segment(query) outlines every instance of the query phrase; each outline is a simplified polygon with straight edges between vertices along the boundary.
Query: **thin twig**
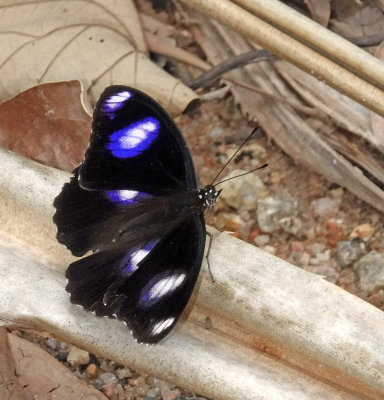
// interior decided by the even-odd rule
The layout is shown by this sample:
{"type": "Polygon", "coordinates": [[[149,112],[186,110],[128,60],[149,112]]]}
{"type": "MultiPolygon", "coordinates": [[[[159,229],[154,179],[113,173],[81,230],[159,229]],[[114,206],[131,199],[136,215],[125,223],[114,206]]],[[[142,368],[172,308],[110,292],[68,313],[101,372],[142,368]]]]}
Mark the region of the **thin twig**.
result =
{"type": "Polygon", "coordinates": [[[252,62],[256,62],[269,59],[275,56],[266,50],[252,50],[248,52],[230,58],[213,67],[213,68],[194,79],[186,83],[186,85],[195,90],[206,86],[210,84],[215,80],[222,76],[223,74],[236,68],[242,67],[252,62]]]}

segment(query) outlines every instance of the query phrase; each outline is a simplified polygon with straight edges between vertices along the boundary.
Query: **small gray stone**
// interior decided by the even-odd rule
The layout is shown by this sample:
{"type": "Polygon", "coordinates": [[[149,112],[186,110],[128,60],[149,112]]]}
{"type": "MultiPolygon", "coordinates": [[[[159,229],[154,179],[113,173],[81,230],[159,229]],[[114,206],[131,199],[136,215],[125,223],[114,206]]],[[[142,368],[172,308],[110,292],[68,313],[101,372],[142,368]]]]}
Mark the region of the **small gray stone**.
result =
{"type": "Polygon", "coordinates": [[[108,372],[100,374],[99,378],[106,384],[109,383],[113,383],[117,384],[118,383],[118,379],[115,375],[115,374],[108,372]]]}
{"type": "Polygon", "coordinates": [[[330,249],[328,249],[321,253],[318,253],[313,257],[310,259],[310,264],[316,266],[317,266],[329,263],[328,262],[331,258],[331,253],[330,249]]]}
{"type": "Polygon", "coordinates": [[[92,386],[101,391],[101,390],[105,383],[100,379],[93,379],[95,380],[91,380],[90,383],[92,386]]]}
{"type": "Polygon", "coordinates": [[[285,193],[282,193],[277,195],[265,197],[258,200],[257,217],[258,225],[263,232],[270,233],[282,228],[279,221],[283,219],[283,225],[285,217],[291,218],[297,216],[298,202],[293,197],[285,193]]]}
{"type": "Polygon", "coordinates": [[[371,251],[371,252],[362,257],[359,261],[354,264],[354,268],[355,268],[360,279],[360,285],[362,289],[367,291],[371,291],[380,286],[384,286],[384,254],[375,251],[371,251]]]}
{"type": "Polygon", "coordinates": [[[54,338],[48,338],[46,342],[48,346],[54,350],[56,349],[57,345],[57,340],[54,338]]]}
{"type": "Polygon", "coordinates": [[[300,231],[302,227],[302,223],[300,219],[298,217],[292,216],[288,216],[282,218],[278,221],[283,230],[288,233],[295,235],[300,231]]]}
{"type": "Polygon", "coordinates": [[[173,388],[173,385],[165,381],[158,379],[153,383],[152,387],[160,389],[161,395],[163,395],[168,392],[173,388]]]}
{"type": "Polygon", "coordinates": [[[344,268],[361,258],[366,252],[366,247],[364,241],[359,238],[356,238],[352,240],[341,241],[337,243],[337,260],[340,267],[344,268]]]}
{"type": "Polygon", "coordinates": [[[211,131],[210,130],[209,137],[213,139],[216,139],[220,138],[223,134],[224,133],[224,129],[222,127],[215,125],[211,131]]]}
{"type": "MultiPolygon", "coordinates": [[[[220,196],[228,205],[236,209],[249,210],[253,210],[257,208],[257,202],[259,198],[263,198],[267,195],[267,191],[260,177],[255,174],[248,174],[238,179],[234,179],[227,182],[223,183],[223,190],[220,196]]],[[[235,176],[248,172],[248,171],[238,169],[231,172],[230,174],[223,178],[222,180],[235,176]]]]}
{"type": "Polygon", "coordinates": [[[270,239],[270,235],[264,234],[262,235],[258,235],[260,236],[255,237],[254,241],[255,243],[258,247],[262,247],[268,244],[268,243],[270,239]]]}
{"type": "Polygon", "coordinates": [[[338,212],[340,204],[340,198],[336,198],[336,199],[328,197],[324,197],[313,201],[312,204],[313,210],[315,215],[325,218],[328,217],[333,216],[338,212]]]}
{"type": "Polygon", "coordinates": [[[147,395],[149,397],[155,398],[160,397],[160,395],[161,393],[159,388],[150,388],[152,389],[148,390],[147,395]]]}

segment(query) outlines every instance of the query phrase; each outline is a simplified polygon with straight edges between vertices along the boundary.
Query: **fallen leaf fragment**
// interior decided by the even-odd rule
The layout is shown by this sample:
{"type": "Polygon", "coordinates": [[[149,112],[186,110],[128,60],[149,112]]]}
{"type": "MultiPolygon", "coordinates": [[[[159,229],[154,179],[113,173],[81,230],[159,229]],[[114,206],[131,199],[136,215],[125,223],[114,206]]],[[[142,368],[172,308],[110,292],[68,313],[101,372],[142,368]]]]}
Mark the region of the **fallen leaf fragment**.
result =
{"type": "Polygon", "coordinates": [[[17,1],[3,1],[0,10],[0,75],[7,78],[2,80],[0,87],[0,101],[3,101],[39,83],[80,79],[93,105],[106,86],[113,84],[123,84],[135,87],[148,93],[158,101],[173,115],[179,115],[196,96],[194,92],[153,63],[147,56],[147,48],[136,8],[132,0],[79,0],[75,1],[65,0],[59,1],[43,0],[36,2],[17,1]]]}
{"type": "Polygon", "coordinates": [[[71,171],[82,161],[85,151],[88,146],[91,126],[91,118],[84,110],[81,100],[81,86],[79,81],[41,84],[23,92],[11,99],[0,104],[0,145],[24,156],[45,164],[67,171],[71,171]]]}
{"type": "Polygon", "coordinates": [[[108,400],[105,396],[93,387],[78,379],[62,364],[42,349],[28,341],[11,334],[8,337],[18,377],[21,384],[24,388],[25,397],[28,399],[36,398],[49,400],[53,399],[68,400],[78,399],[87,400],[108,400]]]}

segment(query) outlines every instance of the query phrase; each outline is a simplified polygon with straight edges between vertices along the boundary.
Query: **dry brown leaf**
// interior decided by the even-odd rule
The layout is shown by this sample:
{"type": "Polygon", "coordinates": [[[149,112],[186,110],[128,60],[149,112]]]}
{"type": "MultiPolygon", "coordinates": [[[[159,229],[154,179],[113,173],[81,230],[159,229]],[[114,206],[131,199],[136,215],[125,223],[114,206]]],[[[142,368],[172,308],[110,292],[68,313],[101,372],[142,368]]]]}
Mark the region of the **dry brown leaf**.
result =
{"type": "Polygon", "coordinates": [[[27,157],[48,165],[65,170],[71,171],[82,161],[85,151],[88,146],[91,126],[91,118],[84,110],[81,100],[82,92],[79,80],[69,82],[48,83],[39,85],[23,92],[11,99],[0,104],[0,145],[27,157]]]}
{"type": "Polygon", "coordinates": [[[9,344],[7,330],[0,327],[0,399],[9,400],[24,400],[23,390],[17,378],[13,359],[9,344]]]}
{"type": "Polygon", "coordinates": [[[300,96],[310,105],[325,112],[337,125],[363,138],[375,146],[380,148],[384,144],[374,133],[371,128],[370,119],[370,111],[366,108],[349,98],[343,95],[327,85],[317,80],[317,79],[301,70],[295,66],[284,61],[277,61],[274,64],[279,73],[300,96]]]}
{"type": "Polygon", "coordinates": [[[328,25],[331,12],[330,0],[305,0],[305,1],[312,16],[315,21],[324,26],[328,25]]]}
{"type": "Polygon", "coordinates": [[[28,2],[21,0],[5,0],[0,9],[0,32],[2,39],[0,46],[0,74],[3,78],[0,88],[0,100],[5,100],[39,83],[79,79],[94,103],[104,88],[111,84],[124,84],[133,86],[153,95],[172,115],[178,115],[196,97],[193,91],[152,63],[146,55],[147,50],[136,9],[132,1],[126,0],[95,0],[61,1],[47,0],[28,2]]]}
{"type": "Polygon", "coordinates": [[[19,381],[24,388],[25,397],[28,399],[40,399],[49,400],[53,399],[68,400],[78,399],[87,400],[107,400],[107,397],[95,388],[78,379],[62,364],[42,349],[28,341],[11,334],[8,336],[13,357],[19,381]]]}
{"type": "Polygon", "coordinates": [[[359,37],[382,33],[384,29],[384,15],[379,4],[372,3],[368,5],[364,5],[359,2],[352,2],[347,0],[342,12],[340,11],[338,20],[332,19],[330,23],[331,29],[342,36],[347,37],[359,37]]]}

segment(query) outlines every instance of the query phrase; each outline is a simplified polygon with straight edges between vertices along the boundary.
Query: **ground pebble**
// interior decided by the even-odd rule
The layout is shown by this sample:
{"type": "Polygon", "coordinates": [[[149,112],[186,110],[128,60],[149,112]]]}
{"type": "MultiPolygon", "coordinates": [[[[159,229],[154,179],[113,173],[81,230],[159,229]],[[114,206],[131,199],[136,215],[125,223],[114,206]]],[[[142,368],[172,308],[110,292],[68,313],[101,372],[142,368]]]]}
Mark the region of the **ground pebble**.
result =
{"type": "Polygon", "coordinates": [[[57,344],[57,340],[54,338],[48,338],[46,342],[48,346],[49,347],[54,350],[56,349],[57,344]]]}
{"type": "Polygon", "coordinates": [[[88,379],[94,379],[97,375],[98,371],[97,366],[93,363],[92,363],[88,365],[85,372],[88,379]]]}
{"type": "Polygon", "coordinates": [[[286,193],[284,193],[273,196],[269,196],[258,200],[257,219],[259,227],[263,232],[270,233],[282,228],[280,221],[287,217],[291,218],[296,216],[298,207],[298,201],[286,193]]]}
{"type": "Polygon", "coordinates": [[[143,376],[140,376],[136,378],[129,379],[129,384],[132,386],[142,386],[146,384],[145,379],[143,376]]]}
{"type": "Polygon", "coordinates": [[[70,366],[76,366],[86,364],[88,364],[90,359],[89,357],[89,353],[86,351],[73,346],[70,351],[67,357],[67,361],[70,366]]]}
{"type": "Polygon", "coordinates": [[[210,131],[209,135],[212,139],[216,139],[220,138],[223,134],[224,133],[224,129],[223,128],[218,126],[214,126],[212,130],[210,131]]]}
{"type": "Polygon", "coordinates": [[[95,379],[91,381],[90,380],[90,384],[94,387],[99,390],[102,390],[102,386],[103,387],[105,383],[100,379],[95,379]]]}
{"type": "Polygon", "coordinates": [[[349,239],[359,238],[365,241],[369,240],[372,236],[374,232],[374,227],[367,223],[366,223],[355,227],[349,236],[351,238],[349,239]]]}
{"type": "Polygon", "coordinates": [[[124,368],[119,368],[115,370],[115,374],[120,380],[126,378],[130,378],[132,377],[132,373],[128,367],[122,367],[124,368]]]}
{"type": "Polygon", "coordinates": [[[116,385],[116,391],[119,396],[123,396],[125,393],[123,386],[120,383],[116,385]]]}
{"type": "Polygon", "coordinates": [[[263,250],[269,253],[274,255],[275,253],[276,255],[276,251],[277,251],[275,247],[273,246],[267,245],[261,248],[263,249],[263,250]]]}
{"type": "Polygon", "coordinates": [[[339,209],[340,201],[339,199],[335,199],[328,197],[324,197],[313,201],[312,204],[313,210],[315,215],[324,218],[333,216],[337,213],[339,209]]]}
{"type": "Polygon", "coordinates": [[[354,264],[354,267],[360,279],[360,285],[363,290],[370,291],[374,290],[377,287],[384,286],[384,254],[375,251],[371,251],[371,252],[362,257],[359,261],[354,264]]]}
{"type": "Polygon", "coordinates": [[[153,383],[153,387],[158,388],[160,389],[161,395],[170,391],[173,386],[169,383],[165,381],[158,379],[153,383]]]}
{"type": "Polygon", "coordinates": [[[344,268],[356,261],[362,257],[366,251],[366,248],[364,243],[360,238],[356,238],[352,240],[341,241],[337,243],[337,261],[340,267],[344,268]]]}
{"type": "Polygon", "coordinates": [[[292,252],[288,260],[289,261],[293,264],[297,266],[302,267],[308,266],[311,258],[309,254],[305,252],[292,252]]]}
{"type": "MultiPolygon", "coordinates": [[[[260,177],[254,174],[247,174],[249,175],[242,176],[241,179],[234,179],[223,184],[223,190],[220,196],[228,205],[236,209],[248,210],[252,210],[256,209],[258,199],[267,196],[267,191],[263,182],[260,177]]],[[[223,179],[239,175],[248,171],[238,169],[233,171],[223,179]]]]}
{"type": "Polygon", "coordinates": [[[106,384],[112,382],[117,384],[118,383],[118,379],[115,374],[108,372],[100,374],[99,378],[106,384]]]}
{"type": "Polygon", "coordinates": [[[310,264],[316,266],[323,265],[321,264],[326,264],[331,258],[331,253],[330,249],[328,249],[321,253],[317,253],[316,256],[311,258],[310,260],[310,264]]]}
{"type": "Polygon", "coordinates": [[[302,226],[302,222],[299,217],[291,216],[287,216],[289,217],[284,217],[279,220],[279,224],[285,232],[295,235],[301,230],[302,226]]]}
{"type": "Polygon", "coordinates": [[[160,396],[160,389],[158,388],[150,388],[152,389],[148,390],[147,395],[149,397],[155,398],[160,396]]]}
{"type": "Polygon", "coordinates": [[[172,390],[167,392],[162,395],[163,400],[175,400],[180,397],[180,391],[178,390],[172,390]]]}
{"type": "Polygon", "coordinates": [[[102,391],[106,396],[106,397],[110,399],[115,395],[113,394],[117,394],[116,383],[114,382],[108,382],[102,386],[102,391]]]}
{"type": "Polygon", "coordinates": [[[270,239],[270,235],[264,234],[257,236],[254,239],[255,244],[259,247],[263,247],[263,246],[267,245],[270,239]]]}

